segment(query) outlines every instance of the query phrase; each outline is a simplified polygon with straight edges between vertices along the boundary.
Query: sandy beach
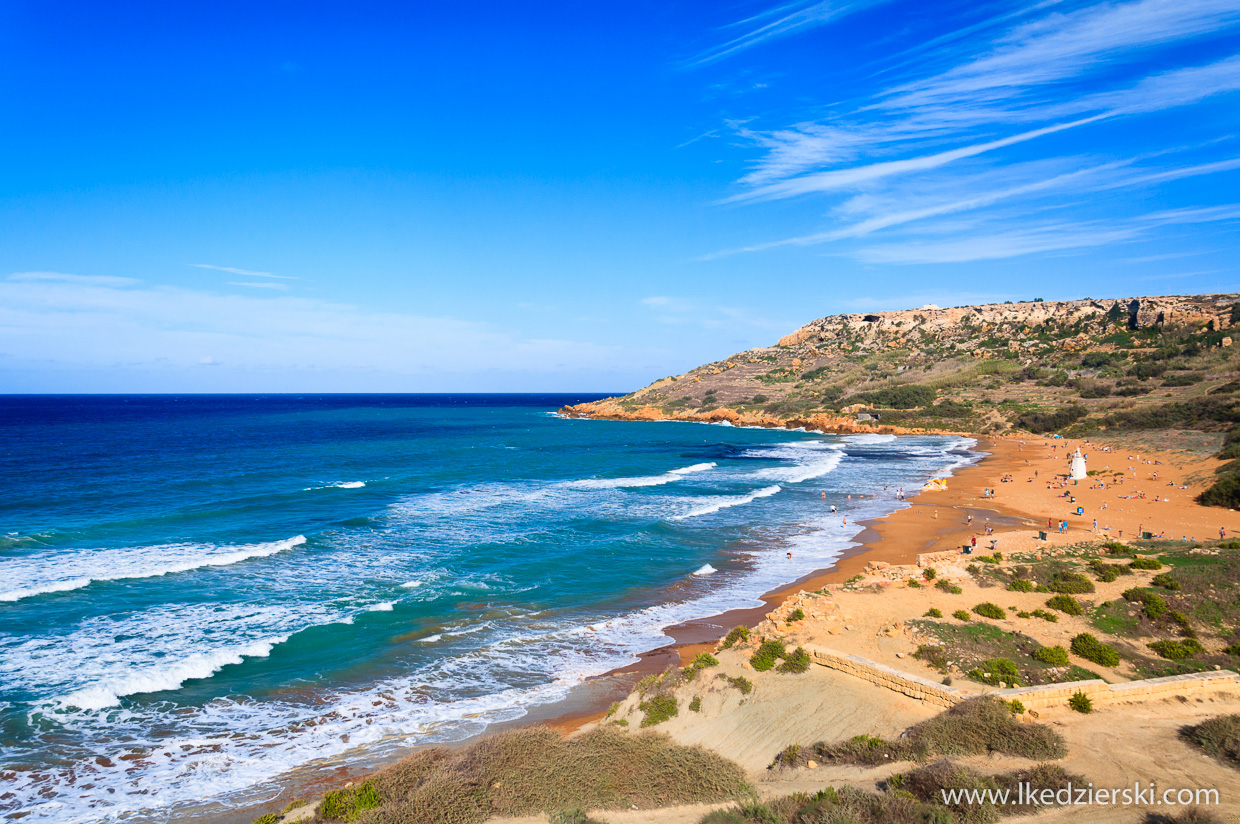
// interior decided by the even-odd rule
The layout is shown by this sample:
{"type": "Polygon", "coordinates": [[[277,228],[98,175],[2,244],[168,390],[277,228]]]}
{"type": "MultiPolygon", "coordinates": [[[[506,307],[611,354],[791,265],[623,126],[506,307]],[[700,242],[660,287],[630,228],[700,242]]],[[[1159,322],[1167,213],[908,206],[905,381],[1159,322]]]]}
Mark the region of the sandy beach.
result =
{"type": "MultiPolygon", "coordinates": [[[[938,566],[966,589],[962,603],[978,590],[962,567],[971,560],[964,547],[979,555],[989,552],[993,540],[999,552],[1053,555],[1083,542],[1136,537],[1139,531],[1190,541],[1240,533],[1240,513],[1201,507],[1194,501],[1218,462],[1206,454],[1209,444],[1193,449],[1156,451],[1127,444],[1039,438],[991,438],[978,441],[981,461],[955,471],[943,487],[909,493],[909,507],[866,523],[858,546],[827,568],[763,596],[763,606],[738,610],[668,628],[673,643],[643,655],[637,664],[584,683],[570,701],[543,707],[504,728],[543,724],[569,735],[593,728],[606,719],[609,705],[623,701],[638,678],[688,664],[699,652],[712,651],[732,626],[773,627],[769,617],[826,591],[840,599],[842,622],[825,626],[811,621],[788,636],[793,642],[821,643],[926,677],[938,678],[931,669],[907,657],[914,644],[903,621],[937,605],[950,612],[952,598],[933,588],[910,589],[882,569],[915,566],[919,554],[947,553],[951,558],[938,566]],[[1065,479],[1069,457],[1078,447],[1088,458],[1089,478],[1073,483],[1065,479]],[[848,594],[846,583],[865,576],[880,589],[848,594]]],[[[861,734],[891,735],[940,711],[938,707],[890,692],[829,669],[814,667],[800,681],[769,679],[761,685],[761,699],[744,706],[717,706],[714,712],[674,719],[660,727],[680,742],[705,745],[736,761],[758,778],[764,792],[817,788],[829,777],[825,773],[773,780],[764,771],[774,752],[792,740],[831,740],[861,734]]],[[[707,808],[693,807],[654,816],[637,812],[607,818],[617,822],[696,821],[707,808]]],[[[1049,645],[1087,626],[1077,618],[1027,629],[1049,645]]],[[[1102,757],[1091,742],[1092,722],[1072,733],[1084,752],[1081,763],[1102,757]]],[[[725,653],[722,673],[754,676],[734,653],[725,653]]],[[[1034,609],[1046,596],[1004,593],[1023,609],[1034,609]]],[[[835,780],[864,783],[870,779],[854,768],[833,771],[835,780]]],[[[1166,711],[1147,713],[1150,723],[1168,724],[1166,711]]],[[[1115,764],[1107,775],[1129,775],[1133,768],[1115,764]]],[[[1179,708],[1177,717],[1197,717],[1192,710],[1179,708]]]]}

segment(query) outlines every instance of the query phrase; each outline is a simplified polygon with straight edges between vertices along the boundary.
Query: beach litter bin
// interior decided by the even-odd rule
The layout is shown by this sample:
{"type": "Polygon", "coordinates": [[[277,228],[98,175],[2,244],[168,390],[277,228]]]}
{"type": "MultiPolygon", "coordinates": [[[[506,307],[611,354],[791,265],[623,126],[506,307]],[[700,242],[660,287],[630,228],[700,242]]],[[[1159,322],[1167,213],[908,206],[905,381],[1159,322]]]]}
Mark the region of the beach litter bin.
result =
{"type": "Polygon", "coordinates": [[[1083,507],[1078,506],[1076,512],[1077,515],[1083,515],[1083,507]]]}
{"type": "Polygon", "coordinates": [[[1038,531],[1038,539],[1044,541],[1048,540],[1048,535],[1046,531],[1038,531]]]}

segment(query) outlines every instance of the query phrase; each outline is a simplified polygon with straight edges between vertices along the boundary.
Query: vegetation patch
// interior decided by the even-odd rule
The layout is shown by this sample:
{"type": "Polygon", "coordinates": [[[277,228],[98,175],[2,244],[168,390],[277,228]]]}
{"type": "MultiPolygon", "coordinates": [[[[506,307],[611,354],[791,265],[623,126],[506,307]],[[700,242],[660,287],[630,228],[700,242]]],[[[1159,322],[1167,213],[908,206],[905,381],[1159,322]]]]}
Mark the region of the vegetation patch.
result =
{"type": "Polygon", "coordinates": [[[984,602],[974,606],[973,611],[979,615],[994,619],[1002,619],[1007,617],[1005,610],[1001,607],[991,602],[984,602]]]}
{"type": "Polygon", "coordinates": [[[811,760],[826,763],[872,765],[902,761],[923,761],[939,756],[962,756],[994,753],[1017,756],[1034,760],[1051,760],[1063,758],[1067,751],[1061,735],[1051,727],[1036,723],[1023,723],[1015,718],[1006,702],[992,696],[981,696],[957,704],[935,717],[909,728],[896,740],[888,741],[880,737],[863,735],[839,742],[817,744],[798,747],[792,761],[783,761],[784,753],[776,760],[779,766],[799,766],[811,760]]]}
{"type": "Polygon", "coordinates": [[[1069,664],[1069,660],[1067,652],[1062,646],[1050,646],[1048,647],[1041,647],[1032,653],[1033,658],[1046,664],[1052,666],[1065,666],[1069,664]]]}
{"type": "Polygon", "coordinates": [[[1084,614],[1084,610],[1079,601],[1071,596],[1064,594],[1058,594],[1047,600],[1047,606],[1069,615],[1078,616],[1084,614]]]}
{"type": "Polygon", "coordinates": [[[1120,661],[1119,655],[1113,647],[1099,641],[1096,637],[1089,633],[1082,633],[1072,638],[1071,649],[1073,653],[1092,662],[1103,666],[1114,667],[1118,665],[1120,661]]]}
{"type": "Polygon", "coordinates": [[[760,672],[769,671],[775,666],[778,659],[785,658],[787,654],[783,642],[777,639],[765,639],[749,661],[754,670],[760,672]]]}
{"type": "Polygon", "coordinates": [[[742,626],[737,626],[732,629],[723,640],[719,649],[729,649],[739,642],[743,642],[748,640],[750,633],[749,628],[742,626]]]}
{"type": "Polygon", "coordinates": [[[1020,670],[1015,662],[1005,658],[994,658],[983,662],[976,668],[970,671],[968,676],[974,680],[994,686],[1018,687],[1022,685],[1020,681],[1020,670]]]}
{"type": "Polygon", "coordinates": [[[1240,769],[1240,715],[1226,715],[1209,719],[1197,725],[1187,727],[1181,730],[1181,737],[1200,749],[1206,754],[1233,768],[1240,769]]]}
{"type": "Polygon", "coordinates": [[[355,787],[330,792],[325,795],[316,812],[316,816],[326,820],[355,821],[366,811],[379,807],[381,803],[380,792],[373,779],[355,787]]]}
{"type": "Polygon", "coordinates": [[[1069,706],[1076,711],[1085,714],[1092,712],[1093,708],[1093,704],[1088,695],[1081,691],[1076,691],[1069,699],[1069,706]]]}
{"type": "Polygon", "coordinates": [[[1204,652],[1204,648],[1197,640],[1189,638],[1181,641],[1169,640],[1161,640],[1149,643],[1148,647],[1164,659],[1173,660],[1178,660],[1190,657],[1204,652]]]}
{"type": "Polygon", "coordinates": [[[778,666],[777,671],[784,673],[798,674],[806,672],[811,662],[809,654],[802,647],[798,647],[792,653],[788,653],[785,658],[783,663],[778,666]]]}
{"type": "Polygon", "coordinates": [[[740,767],[703,748],[678,746],[665,736],[651,734],[629,735],[602,727],[568,740],[550,729],[534,727],[495,734],[461,749],[432,748],[418,752],[378,772],[373,779],[382,803],[365,814],[364,824],[475,824],[493,816],[521,816],[571,809],[653,808],[676,804],[724,801],[749,791],[740,767]]]}
{"type": "Polygon", "coordinates": [[[641,724],[643,728],[656,725],[678,715],[678,703],[674,695],[660,694],[640,703],[639,707],[644,714],[641,724]]]}

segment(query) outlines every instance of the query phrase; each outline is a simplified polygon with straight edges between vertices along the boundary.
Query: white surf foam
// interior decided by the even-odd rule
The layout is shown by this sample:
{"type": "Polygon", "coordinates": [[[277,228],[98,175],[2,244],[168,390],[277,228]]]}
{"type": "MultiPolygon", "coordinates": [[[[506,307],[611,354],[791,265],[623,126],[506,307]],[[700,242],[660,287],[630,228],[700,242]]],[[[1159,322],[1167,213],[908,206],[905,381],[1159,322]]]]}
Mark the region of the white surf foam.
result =
{"type": "Polygon", "coordinates": [[[680,520],[714,513],[729,508],[746,504],[758,499],[771,496],[781,491],[781,487],[777,485],[772,485],[754,491],[746,495],[736,496],[720,496],[704,499],[709,502],[671,519],[680,520]]]}
{"type": "Polygon", "coordinates": [[[674,482],[682,479],[688,475],[706,471],[716,467],[715,462],[697,464],[669,471],[660,475],[622,478],[598,479],[585,479],[568,482],[568,486],[577,488],[598,489],[656,486],[674,482]]]}
{"type": "Polygon", "coordinates": [[[23,556],[6,561],[5,569],[7,580],[20,586],[0,592],[0,602],[11,602],[38,595],[80,589],[93,582],[156,577],[208,567],[225,566],[256,558],[266,557],[305,544],[306,537],[299,535],[286,540],[233,547],[226,547],[185,544],[103,550],[84,550],[71,555],[61,553],[23,556]]]}
{"type": "Polygon", "coordinates": [[[112,679],[81,689],[56,700],[63,707],[74,707],[85,710],[97,710],[119,705],[121,696],[179,689],[185,681],[210,677],[226,665],[242,663],[245,657],[268,657],[274,646],[288,640],[288,635],[253,642],[242,646],[193,655],[183,660],[164,665],[140,669],[120,678],[112,679]]]}
{"type": "Polygon", "coordinates": [[[708,563],[691,573],[695,576],[705,576],[710,575],[718,571],[715,567],[708,563]]]}
{"type": "Polygon", "coordinates": [[[399,585],[403,588],[407,588],[411,589],[416,588],[423,586],[423,582],[419,580],[414,580],[399,585]]]}
{"type": "Polygon", "coordinates": [[[392,611],[394,608],[395,602],[390,601],[386,602],[383,602],[371,605],[367,607],[367,611],[392,611]]]}
{"type": "Polygon", "coordinates": [[[337,488],[342,489],[351,489],[362,488],[366,486],[366,481],[352,481],[350,482],[340,482],[319,486],[303,488],[303,491],[312,491],[316,490],[337,488]]]}

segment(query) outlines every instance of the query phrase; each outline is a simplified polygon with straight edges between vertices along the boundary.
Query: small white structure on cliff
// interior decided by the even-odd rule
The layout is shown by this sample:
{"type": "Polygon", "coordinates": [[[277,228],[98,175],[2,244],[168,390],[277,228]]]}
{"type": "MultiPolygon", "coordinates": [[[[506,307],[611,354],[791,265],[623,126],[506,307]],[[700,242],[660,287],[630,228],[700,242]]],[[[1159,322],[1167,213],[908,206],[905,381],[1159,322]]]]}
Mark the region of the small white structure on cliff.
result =
{"type": "Polygon", "coordinates": [[[1070,460],[1069,477],[1073,480],[1081,480],[1087,478],[1086,460],[1078,448],[1072,456],[1070,460]]]}

